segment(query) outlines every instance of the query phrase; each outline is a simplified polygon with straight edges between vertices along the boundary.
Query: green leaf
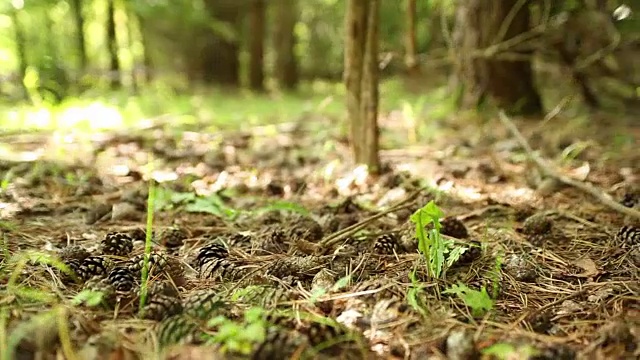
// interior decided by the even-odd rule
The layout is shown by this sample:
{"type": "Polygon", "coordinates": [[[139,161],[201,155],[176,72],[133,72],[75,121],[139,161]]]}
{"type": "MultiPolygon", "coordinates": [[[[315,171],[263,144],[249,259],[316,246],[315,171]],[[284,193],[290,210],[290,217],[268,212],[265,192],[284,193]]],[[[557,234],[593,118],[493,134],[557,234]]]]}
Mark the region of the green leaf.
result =
{"type": "Polygon", "coordinates": [[[490,356],[500,360],[517,359],[527,359],[536,355],[540,352],[532,346],[528,344],[524,344],[517,347],[515,345],[501,342],[492,345],[482,350],[482,354],[490,356]]]}
{"type": "Polygon", "coordinates": [[[460,246],[454,246],[450,251],[448,254],[447,259],[447,266],[450,267],[458,261],[463,254],[469,250],[469,248],[468,247],[460,246]]]}
{"type": "Polygon", "coordinates": [[[332,287],[332,291],[337,291],[345,287],[349,284],[351,280],[351,276],[349,275],[347,275],[337,280],[332,287]]]}
{"type": "Polygon", "coordinates": [[[178,192],[172,192],[170,196],[170,199],[171,203],[176,204],[186,203],[194,201],[196,198],[196,194],[191,192],[186,192],[182,193],[178,192]]]}
{"type": "Polygon", "coordinates": [[[265,326],[261,323],[257,322],[248,325],[244,329],[243,334],[243,338],[251,342],[263,342],[266,336],[266,331],[265,326]]]}
{"type": "Polygon", "coordinates": [[[276,201],[268,205],[257,210],[257,213],[262,213],[272,211],[288,211],[301,214],[302,215],[307,216],[311,213],[303,206],[299,204],[291,202],[285,201],[276,201]]]}
{"type": "Polygon", "coordinates": [[[256,322],[257,321],[261,321],[264,315],[264,309],[260,307],[252,307],[246,311],[244,316],[245,320],[245,322],[250,323],[256,322]]]}
{"type": "Polygon", "coordinates": [[[225,317],[221,315],[211,319],[207,322],[207,326],[210,327],[216,327],[228,321],[229,320],[225,317]]]}
{"type": "Polygon", "coordinates": [[[83,290],[75,296],[74,296],[72,300],[72,304],[77,305],[85,304],[90,307],[94,307],[100,305],[103,300],[104,293],[100,291],[87,290],[83,290]]]}
{"type": "Polygon", "coordinates": [[[472,289],[461,283],[457,285],[451,285],[453,286],[442,293],[447,294],[455,294],[472,310],[472,314],[474,317],[481,316],[487,311],[492,310],[494,303],[488,294],[485,287],[482,287],[480,291],[472,289]]]}
{"type": "Polygon", "coordinates": [[[444,217],[444,214],[441,209],[437,206],[433,200],[430,200],[422,209],[423,214],[429,217],[430,219],[434,220],[438,220],[444,217]]]}

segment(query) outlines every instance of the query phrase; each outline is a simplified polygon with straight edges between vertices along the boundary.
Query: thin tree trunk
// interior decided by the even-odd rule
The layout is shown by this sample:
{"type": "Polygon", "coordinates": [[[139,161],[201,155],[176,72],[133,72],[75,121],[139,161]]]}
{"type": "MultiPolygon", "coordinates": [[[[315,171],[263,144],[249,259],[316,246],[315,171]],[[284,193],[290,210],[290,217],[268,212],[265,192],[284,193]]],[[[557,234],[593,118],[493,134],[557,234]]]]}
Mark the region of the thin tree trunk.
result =
{"type": "Polygon", "coordinates": [[[264,44],[266,29],[266,8],[265,0],[253,0],[250,15],[249,31],[250,41],[250,56],[249,77],[250,89],[257,91],[264,91],[264,44]]]}
{"type": "Polygon", "coordinates": [[[110,63],[110,83],[112,88],[116,89],[122,86],[120,70],[121,69],[118,56],[118,46],[116,34],[115,13],[115,0],[107,0],[107,40],[110,63]]]}
{"type": "MultiPolygon", "coordinates": [[[[196,73],[201,72],[202,79],[191,79],[194,80],[201,80],[207,83],[212,83],[234,87],[239,87],[240,83],[240,48],[237,36],[233,39],[228,39],[216,33],[212,33],[208,27],[201,30],[202,44],[198,44],[200,48],[197,54],[200,58],[196,60],[196,73]]],[[[210,14],[216,22],[223,22],[230,26],[238,35],[239,24],[240,26],[241,15],[247,8],[243,3],[236,0],[208,0],[205,4],[210,14]]]]}
{"type": "Polygon", "coordinates": [[[141,38],[143,63],[144,78],[147,83],[151,82],[154,78],[153,67],[154,67],[153,60],[151,56],[150,46],[147,33],[149,31],[146,25],[146,21],[143,17],[136,14],[136,18],[138,22],[139,33],[141,38]]]}
{"type": "Polygon", "coordinates": [[[27,57],[25,35],[24,30],[19,20],[18,9],[12,8],[10,12],[11,19],[13,23],[14,35],[14,41],[17,55],[18,59],[18,70],[20,87],[23,92],[22,96],[26,96],[27,92],[23,81],[25,77],[28,63],[27,57]]]}
{"type": "Polygon", "coordinates": [[[380,163],[378,151],[378,126],[377,122],[379,94],[378,87],[378,37],[379,15],[379,0],[348,0],[345,18],[345,51],[344,80],[347,91],[347,107],[350,124],[350,141],[356,163],[367,165],[371,173],[377,173],[380,169],[380,163]]]}
{"type": "Polygon", "coordinates": [[[296,41],[294,30],[298,19],[298,0],[275,0],[273,4],[276,12],[275,17],[274,47],[276,51],[275,70],[275,74],[279,84],[284,89],[291,90],[296,88],[299,81],[299,77],[297,61],[294,50],[296,41]]]}
{"type": "Polygon", "coordinates": [[[460,103],[463,108],[475,108],[487,98],[509,113],[528,115],[539,114],[542,110],[541,99],[535,87],[530,59],[532,55],[531,50],[519,51],[515,45],[506,50],[521,56],[517,60],[496,59],[497,54],[490,56],[479,56],[478,53],[491,46],[514,38],[528,31],[530,14],[526,0],[467,0],[458,2],[456,18],[456,29],[454,33],[456,75],[460,80],[457,84],[462,85],[460,103]]]}
{"type": "Polygon", "coordinates": [[[84,30],[84,23],[85,23],[82,9],[83,1],[81,0],[72,0],[72,6],[73,16],[77,34],[76,35],[76,43],[79,59],[79,67],[81,75],[86,71],[88,61],[87,57],[85,37],[84,30]]]}
{"type": "Polygon", "coordinates": [[[419,73],[420,69],[417,59],[417,49],[416,26],[416,19],[417,7],[416,0],[406,0],[406,19],[405,42],[405,63],[408,73],[412,75],[419,73]]]}

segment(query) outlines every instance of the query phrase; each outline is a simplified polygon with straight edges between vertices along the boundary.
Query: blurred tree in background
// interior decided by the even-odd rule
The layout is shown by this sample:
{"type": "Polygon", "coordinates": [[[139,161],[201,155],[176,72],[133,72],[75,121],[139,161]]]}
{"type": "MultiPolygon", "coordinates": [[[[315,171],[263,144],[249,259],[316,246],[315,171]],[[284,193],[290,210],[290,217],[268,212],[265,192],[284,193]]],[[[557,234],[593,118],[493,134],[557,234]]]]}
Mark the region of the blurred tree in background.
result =
{"type": "MultiPolygon", "coordinates": [[[[203,87],[248,88],[256,91],[299,90],[301,84],[321,80],[340,83],[345,69],[345,18],[348,2],[335,0],[36,0],[10,0],[0,5],[0,76],[0,92],[5,100],[13,103],[38,98],[56,105],[67,98],[115,90],[136,93],[160,82],[184,92],[203,87]]],[[[399,0],[379,2],[377,60],[380,79],[398,78],[416,86],[411,90],[427,94],[435,88],[446,88],[448,96],[464,109],[490,104],[517,114],[538,114],[553,106],[560,88],[577,93],[591,107],[616,106],[628,109],[637,104],[640,81],[640,65],[634,60],[640,51],[639,15],[619,10],[624,1],[586,0],[558,1],[538,0],[457,1],[453,0],[399,0]],[[565,82],[565,87],[558,87],[559,80],[565,82]]]]}

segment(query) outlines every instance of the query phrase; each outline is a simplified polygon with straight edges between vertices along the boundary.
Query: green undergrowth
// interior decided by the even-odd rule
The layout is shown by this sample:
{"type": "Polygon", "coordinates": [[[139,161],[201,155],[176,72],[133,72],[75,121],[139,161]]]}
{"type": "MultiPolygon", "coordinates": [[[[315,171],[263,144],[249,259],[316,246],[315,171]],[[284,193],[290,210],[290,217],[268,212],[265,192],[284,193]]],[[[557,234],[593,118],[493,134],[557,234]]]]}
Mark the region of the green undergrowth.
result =
{"type": "MultiPolygon", "coordinates": [[[[291,121],[305,114],[320,114],[334,118],[343,118],[346,110],[344,86],[340,83],[316,81],[302,84],[296,93],[254,93],[246,90],[204,89],[178,89],[162,83],[155,83],[134,94],[129,91],[89,92],[80,96],[67,98],[58,104],[52,104],[40,99],[34,102],[15,104],[0,104],[0,128],[7,132],[18,132],[42,130],[72,130],[89,132],[99,130],[128,128],[143,125],[144,119],[166,120],[172,129],[187,128],[196,124],[207,124],[216,129],[238,129],[242,127],[271,124],[291,121]]],[[[416,102],[420,97],[405,90],[399,80],[390,79],[381,84],[381,111],[403,108],[403,104],[416,102]]]]}

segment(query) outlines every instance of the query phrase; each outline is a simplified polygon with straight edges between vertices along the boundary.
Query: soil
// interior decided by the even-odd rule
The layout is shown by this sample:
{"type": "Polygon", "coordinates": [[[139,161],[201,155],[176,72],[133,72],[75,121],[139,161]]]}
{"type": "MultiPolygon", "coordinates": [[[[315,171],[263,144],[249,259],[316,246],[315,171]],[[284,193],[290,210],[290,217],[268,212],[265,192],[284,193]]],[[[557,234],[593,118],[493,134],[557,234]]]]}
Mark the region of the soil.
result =
{"type": "MultiPolygon", "coordinates": [[[[408,147],[382,150],[383,172],[375,176],[349,163],[350,151],[334,120],[315,115],[298,123],[210,134],[194,129],[178,134],[166,125],[128,132],[64,137],[47,134],[12,135],[3,139],[14,151],[14,160],[1,161],[0,228],[4,244],[0,272],[0,299],[7,331],[1,338],[13,359],[136,359],[140,358],[191,359],[240,358],[269,359],[297,358],[472,359],[631,359],[640,357],[640,220],[604,205],[580,190],[546,177],[528,160],[526,151],[497,120],[456,119],[439,123],[437,134],[408,147]],[[440,236],[465,252],[436,278],[428,270],[416,238],[416,225],[409,217],[432,200],[444,212],[440,236]],[[140,312],[149,191],[154,204],[149,279],[142,313],[140,312]],[[455,286],[486,292],[492,303],[480,311],[447,290],[455,286]],[[38,160],[15,161],[18,155],[38,160]]],[[[552,121],[520,120],[515,122],[534,149],[566,175],[592,185],[626,207],[639,209],[640,154],[638,150],[639,125],[593,121],[579,124],[559,117],[552,121]]],[[[406,143],[406,131],[383,120],[383,141],[406,143]]]]}

